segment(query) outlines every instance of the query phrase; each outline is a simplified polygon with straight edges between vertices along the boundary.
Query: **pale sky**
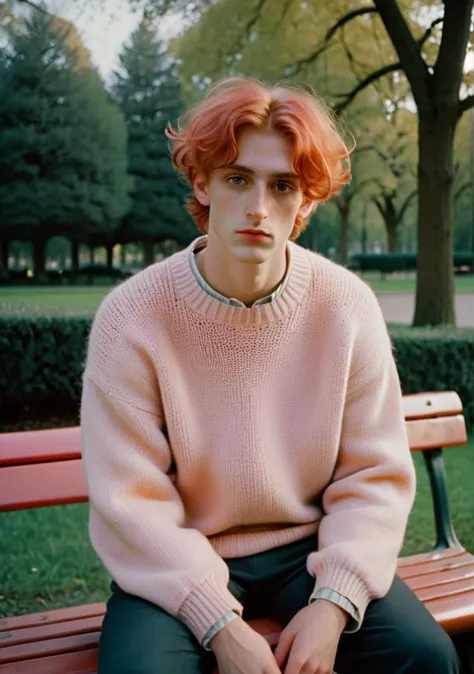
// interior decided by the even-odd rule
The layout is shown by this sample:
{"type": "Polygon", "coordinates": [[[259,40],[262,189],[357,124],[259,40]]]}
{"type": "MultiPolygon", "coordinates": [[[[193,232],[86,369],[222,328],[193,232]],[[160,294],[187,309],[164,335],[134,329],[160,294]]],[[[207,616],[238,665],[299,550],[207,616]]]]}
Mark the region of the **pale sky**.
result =
{"type": "MultiPolygon", "coordinates": [[[[80,0],[50,0],[45,3],[49,10],[70,21],[74,24],[91,56],[93,62],[103,77],[107,78],[118,64],[117,56],[123,43],[127,41],[129,37],[140,21],[141,17],[141,12],[132,13],[126,0],[96,0],[96,9],[86,9],[93,6],[95,2],[80,0]]],[[[160,33],[165,40],[178,33],[180,25],[179,17],[169,17],[160,24],[160,33]]]]}

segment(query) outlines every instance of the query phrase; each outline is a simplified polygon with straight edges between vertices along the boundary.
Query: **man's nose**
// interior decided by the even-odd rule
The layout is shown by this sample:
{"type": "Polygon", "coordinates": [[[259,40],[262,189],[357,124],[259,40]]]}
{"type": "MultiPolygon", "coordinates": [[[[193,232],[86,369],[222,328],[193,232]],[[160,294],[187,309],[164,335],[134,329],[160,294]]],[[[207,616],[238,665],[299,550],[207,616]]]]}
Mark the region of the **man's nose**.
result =
{"type": "Polygon", "coordinates": [[[265,219],[268,214],[267,209],[265,189],[264,187],[254,186],[249,195],[249,200],[247,206],[247,216],[255,221],[259,222],[265,219]]]}

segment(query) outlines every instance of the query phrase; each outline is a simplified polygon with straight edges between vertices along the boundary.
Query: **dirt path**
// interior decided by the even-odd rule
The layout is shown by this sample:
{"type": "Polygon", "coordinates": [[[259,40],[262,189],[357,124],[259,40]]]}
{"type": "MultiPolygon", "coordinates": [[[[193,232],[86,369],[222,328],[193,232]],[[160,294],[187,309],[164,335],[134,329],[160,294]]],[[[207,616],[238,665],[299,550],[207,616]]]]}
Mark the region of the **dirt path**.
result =
{"type": "MultiPolygon", "coordinates": [[[[410,324],[412,320],[414,312],[414,296],[405,294],[379,294],[378,299],[380,304],[386,321],[390,323],[403,323],[410,324]]],[[[456,305],[457,327],[474,327],[474,295],[466,294],[456,295],[456,305]]]]}

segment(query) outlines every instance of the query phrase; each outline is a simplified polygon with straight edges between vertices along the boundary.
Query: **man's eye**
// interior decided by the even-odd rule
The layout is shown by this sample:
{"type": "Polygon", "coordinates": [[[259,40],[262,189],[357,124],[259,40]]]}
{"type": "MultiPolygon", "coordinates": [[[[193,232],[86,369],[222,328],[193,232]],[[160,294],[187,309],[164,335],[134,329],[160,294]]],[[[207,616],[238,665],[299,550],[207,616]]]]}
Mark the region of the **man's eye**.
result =
{"type": "Polygon", "coordinates": [[[289,192],[292,188],[293,187],[289,184],[284,182],[278,182],[277,184],[276,182],[277,191],[282,192],[282,193],[289,192]]]}
{"type": "Polygon", "coordinates": [[[242,185],[245,181],[245,179],[241,176],[230,176],[228,179],[229,182],[234,185],[242,185]]]}

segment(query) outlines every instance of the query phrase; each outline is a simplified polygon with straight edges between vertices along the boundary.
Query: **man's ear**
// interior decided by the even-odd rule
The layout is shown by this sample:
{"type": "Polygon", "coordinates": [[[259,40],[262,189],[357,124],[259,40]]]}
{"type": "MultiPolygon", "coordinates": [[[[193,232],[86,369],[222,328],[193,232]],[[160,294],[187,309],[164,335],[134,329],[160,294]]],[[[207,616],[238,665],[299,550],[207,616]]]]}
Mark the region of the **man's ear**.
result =
{"type": "Polygon", "coordinates": [[[196,198],[202,206],[210,206],[210,200],[207,182],[205,176],[201,174],[197,174],[194,180],[193,187],[194,194],[196,198]]]}
{"type": "Polygon", "coordinates": [[[317,206],[317,202],[315,200],[311,200],[305,199],[299,209],[299,215],[304,219],[305,219],[311,214],[314,212],[317,206]]]}

